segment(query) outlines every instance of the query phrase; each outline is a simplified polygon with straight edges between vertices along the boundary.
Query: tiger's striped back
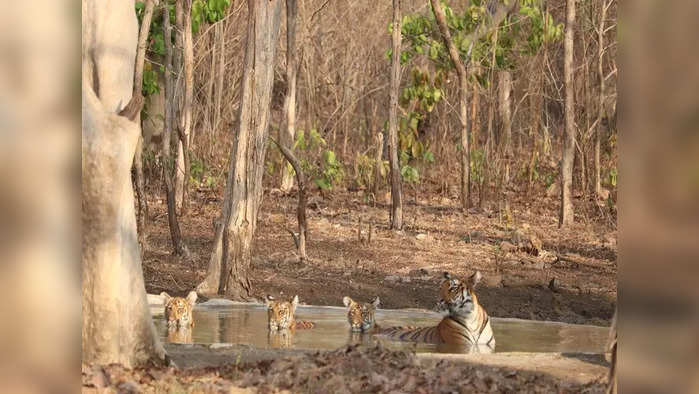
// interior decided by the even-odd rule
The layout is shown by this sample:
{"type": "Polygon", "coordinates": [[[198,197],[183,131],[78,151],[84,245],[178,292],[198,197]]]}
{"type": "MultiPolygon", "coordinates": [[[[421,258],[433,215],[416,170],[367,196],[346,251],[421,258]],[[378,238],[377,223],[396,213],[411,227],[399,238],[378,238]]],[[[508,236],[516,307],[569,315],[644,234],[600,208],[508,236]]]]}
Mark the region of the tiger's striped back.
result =
{"type": "Polygon", "coordinates": [[[438,326],[425,327],[407,326],[400,326],[396,327],[392,327],[381,330],[379,334],[394,340],[414,342],[437,343],[441,343],[442,341],[441,337],[438,331],[438,326]]]}
{"type": "Polygon", "coordinates": [[[298,329],[312,329],[315,327],[315,323],[308,321],[296,321],[295,324],[295,328],[298,329]]]}

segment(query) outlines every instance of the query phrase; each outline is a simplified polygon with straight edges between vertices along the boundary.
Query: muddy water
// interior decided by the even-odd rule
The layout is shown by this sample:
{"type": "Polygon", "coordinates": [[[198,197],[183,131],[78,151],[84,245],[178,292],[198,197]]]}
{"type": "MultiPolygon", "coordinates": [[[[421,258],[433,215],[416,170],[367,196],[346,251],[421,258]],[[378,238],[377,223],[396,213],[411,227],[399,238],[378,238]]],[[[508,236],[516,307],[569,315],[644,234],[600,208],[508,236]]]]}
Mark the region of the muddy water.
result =
{"type": "MultiPolygon", "coordinates": [[[[309,306],[298,306],[295,319],[315,322],[315,328],[308,330],[297,330],[291,335],[270,335],[267,328],[267,314],[265,305],[244,304],[221,307],[196,307],[193,312],[195,324],[191,332],[168,333],[163,318],[162,309],[152,309],[156,326],[164,342],[213,344],[218,343],[246,344],[262,348],[290,347],[304,349],[335,349],[350,343],[374,344],[379,339],[388,347],[396,349],[413,349],[419,352],[463,352],[464,350],[428,344],[418,344],[388,341],[367,335],[350,334],[345,308],[309,306]]],[[[609,329],[601,327],[511,319],[492,318],[492,324],[497,345],[494,352],[603,352],[609,329]]],[[[436,325],[441,319],[440,314],[418,310],[379,310],[376,314],[376,321],[382,327],[406,325],[421,326],[436,325]]],[[[469,351],[483,351],[477,349],[469,351]]]]}

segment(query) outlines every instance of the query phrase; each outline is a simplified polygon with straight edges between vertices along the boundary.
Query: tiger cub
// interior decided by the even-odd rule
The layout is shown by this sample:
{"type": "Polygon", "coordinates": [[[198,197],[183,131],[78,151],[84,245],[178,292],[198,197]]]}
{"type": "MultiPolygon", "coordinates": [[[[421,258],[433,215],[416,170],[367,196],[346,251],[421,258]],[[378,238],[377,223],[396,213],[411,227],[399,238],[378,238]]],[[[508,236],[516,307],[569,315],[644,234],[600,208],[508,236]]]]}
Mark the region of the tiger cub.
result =
{"type": "Polygon", "coordinates": [[[445,273],[439,292],[440,298],[437,309],[448,313],[437,326],[420,328],[414,327],[393,327],[381,331],[381,335],[396,340],[465,346],[476,345],[485,345],[494,349],[495,343],[489,317],[484,308],[479,303],[473,288],[483,279],[481,273],[477,271],[464,281],[452,277],[449,273],[445,273]]]}
{"type": "Polygon", "coordinates": [[[165,317],[167,324],[168,333],[167,337],[167,341],[171,343],[177,343],[192,344],[192,330],[191,328],[194,324],[192,310],[197,298],[197,292],[191,291],[186,298],[180,297],[172,297],[165,292],[160,293],[163,299],[165,310],[165,317]]]}
{"type": "Polygon", "coordinates": [[[357,302],[348,296],[343,297],[343,304],[347,307],[347,318],[352,332],[361,332],[363,333],[376,330],[378,327],[375,322],[375,313],[376,309],[380,304],[380,300],[378,296],[370,303],[363,303],[357,302]]]}
{"type": "Polygon", "coordinates": [[[160,293],[163,299],[165,309],[164,312],[168,327],[175,327],[188,328],[194,325],[192,310],[197,298],[197,293],[194,291],[190,291],[186,298],[180,297],[172,297],[165,292],[160,293]]]}
{"type": "Polygon", "coordinates": [[[294,315],[299,302],[298,296],[294,296],[290,302],[288,301],[275,300],[271,295],[267,295],[266,303],[268,310],[268,326],[271,331],[302,329],[310,329],[314,327],[314,323],[306,321],[296,321],[294,315]]]}

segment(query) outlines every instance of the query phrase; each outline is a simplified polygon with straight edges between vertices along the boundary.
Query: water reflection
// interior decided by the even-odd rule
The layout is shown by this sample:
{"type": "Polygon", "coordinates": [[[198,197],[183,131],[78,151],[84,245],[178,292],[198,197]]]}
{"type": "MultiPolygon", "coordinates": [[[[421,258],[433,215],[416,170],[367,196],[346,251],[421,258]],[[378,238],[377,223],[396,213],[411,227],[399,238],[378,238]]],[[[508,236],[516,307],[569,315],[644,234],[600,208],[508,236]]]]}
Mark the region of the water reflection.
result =
{"type": "Polygon", "coordinates": [[[167,342],[173,343],[188,344],[193,344],[192,335],[192,327],[167,327],[167,342]]]}
{"type": "MultiPolygon", "coordinates": [[[[414,350],[420,352],[471,353],[490,353],[493,349],[469,348],[458,348],[446,345],[389,341],[375,336],[350,331],[345,308],[298,306],[296,320],[307,320],[315,323],[315,328],[270,334],[267,325],[267,313],[265,305],[235,305],[225,307],[195,308],[193,312],[195,325],[189,332],[168,332],[161,312],[155,311],[154,321],[163,341],[182,343],[223,343],[246,344],[261,348],[335,349],[348,344],[375,345],[379,340],[390,349],[414,350]]],[[[495,352],[602,352],[608,336],[608,328],[557,323],[492,318],[492,325],[497,343],[495,352]]],[[[441,315],[424,311],[392,310],[377,310],[376,322],[383,327],[407,325],[420,326],[436,325],[441,319],[441,315]]]]}

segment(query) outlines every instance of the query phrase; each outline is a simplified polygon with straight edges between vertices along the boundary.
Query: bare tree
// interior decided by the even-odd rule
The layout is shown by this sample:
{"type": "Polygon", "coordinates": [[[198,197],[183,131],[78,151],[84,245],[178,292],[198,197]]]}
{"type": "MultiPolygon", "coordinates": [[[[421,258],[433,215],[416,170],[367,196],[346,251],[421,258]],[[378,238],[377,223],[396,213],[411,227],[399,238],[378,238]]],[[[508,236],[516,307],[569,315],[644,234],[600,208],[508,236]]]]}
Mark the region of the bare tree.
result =
{"type": "Polygon", "coordinates": [[[306,212],[306,184],[305,177],[303,170],[299,161],[290,149],[280,144],[276,141],[272,140],[278,147],[282,154],[293,168],[296,175],[298,186],[298,201],[297,210],[298,236],[291,231],[299,256],[300,263],[304,263],[307,259],[306,248],[307,231],[306,212]]]}
{"type": "Polygon", "coordinates": [[[156,334],[147,303],[138,243],[133,191],[130,173],[140,129],[134,121],[143,103],[141,95],[132,96],[138,29],[133,2],[92,2],[82,0],[83,27],[82,70],[82,255],[82,362],[103,364],[120,363],[132,368],[152,361],[164,362],[165,354],[156,334]]]}
{"type": "Polygon", "coordinates": [[[510,179],[510,163],[513,157],[512,136],[512,112],[511,108],[512,78],[512,73],[508,70],[503,70],[499,72],[499,109],[502,129],[500,146],[501,152],[501,157],[503,158],[505,167],[503,173],[503,185],[507,184],[510,179]]]}
{"type": "Polygon", "coordinates": [[[188,185],[190,174],[190,142],[192,127],[192,114],[194,83],[193,70],[193,42],[191,24],[192,26],[192,0],[178,0],[182,5],[183,10],[182,15],[182,31],[177,33],[182,35],[183,54],[182,59],[184,75],[184,93],[179,113],[178,132],[179,141],[178,146],[177,184],[176,191],[179,193],[176,199],[181,201],[180,209],[183,215],[187,210],[187,203],[188,185]]]}
{"type": "Polygon", "coordinates": [[[248,275],[250,264],[252,240],[255,233],[258,211],[262,197],[262,178],[267,145],[271,98],[274,75],[273,70],[281,16],[281,0],[264,1],[248,0],[248,29],[242,85],[242,93],[237,130],[230,160],[221,219],[217,227],[213,249],[205,279],[196,289],[203,294],[223,293],[235,299],[249,299],[251,286],[248,275]]]}
{"type": "Polygon", "coordinates": [[[604,39],[605,29],[605,22],[608,9],[612,4],[613,0],[611,0],[600,5],[600,15],[599,24],[597,27],[598,47],[597,60],[597,71],[599,82],[599,88],[598,109],[595,132],[594,159],[594,170],[595,194],[601,196],[601,182],[600,145],[602,124],[602,120],[604,112],[604,102],[605,78],[603,68],[603,61],[605,49],[604,39]]]}
{"type": "MultiPolygon", "coordinates": [[[[437,24],[453,65],[456,69],[459,81],[459,113],[461,129],[461,199],[463,212],[466,212],[471,203],[470,198],[470,154],[468,120],[468,107],[467,103],[468,89],[468,77],[465,65],[461,60],[459,53],[452,39],[446,20],[445,14],[439,1],[430,0],[437,24]]],[[[464,38],[464,42],[470,42],[469,55],[474,42],[486,33],[490,27],[497,27],[500,23],[514,7],[517,2],[513,1],[506,4],[498,4],[490,16],[488,25],[481,23],[474,31],[464,38]]]]}
{"type": "Polygon", "coordinates": [[[390,90],[388,140],[390,155],[389,153],[390,164],[391,186],[392,205],[391,206],[391,228],[397,230],[401,230],[403,225],[403,208],[401,172],[399,167],[398,148],[398,100],[400,81],[400,63],[401,41],[401,12],[400,10],[401,0],[393,0],[392,43],[392,56],[390,90]]]}
{"type": "MultiPolygon", "coordinates": [[[[296,87],[298,64],[296,45],[297,0],[286,0],[287,38],[286,42],[287,48],[286,76],[288,85],[287,92],[284,103],[284,110],[286,130],[280,129],[280,141],[283,146],[288,148],[293,146],[296,129],[296,87]]],[[[293,177],[286,165],[282,165],[281,190],[287,193],[293,186],[293,177]]]]}
{"type": "MultiPolygon", "coordinates": [[[[145,194],[143,167],[143,137],[141,132],[139,136],[133,163],[138,205],[137,218],[138,238],[142,249],[145,245],[146,241],[146,231],[148,212],[147,200],[145,194]]],[[[143,72],[148,35],[149,35],[153,11],[159,0],[147,0],[145,4],[141,25],[139,32],[137,52],[136,58],[133,95],[142,95],[143,72]]],[[[140,126],[140,113],[136,117],[136,121],[140,126]]]]}
{"type": "Polygon", "coordinates": [[[443,10],[439,1],[430,0],[441,35],[447,48],[452,62],[457,72],[459,83],[459,118],[461,127],[461,199],[463,212],[467,212],[470,204],[469,186],[470,176],[470,154],[468,124],[468,109],[467,105],[468,83],[466,69],[460,58],[458,51],[451,38],[451,34],[447,25],[446,18],[443,10]]]}
{"type": "Polygon", "coordinates": [[[573,223],[574,219],[574,214],[572,198],[572,181],[573,165],[575,149],[574,99],[573,72],[573,61],[575,18],[575,0],[566,0],[566,20],[564,46],[564,73],[565,95],[565,133],[564,148],[562,153],[560,177],[561,185],[561,203],[559,221],[559,227],[567,226],[573,223]]]}
{"type": "Polygon", "coordinates": [[[163,7],[163,33],[166,51],[165,62],[165,106],[164,127],[162,141],[163,169],[163,177],[165,185],[168,219],[173,247],[175,254],[182,256],[187,255],[188,251],[182,239],[176,212],[176,196],[174,183],[176,171],[176,164],[171,154],[171,138],[173,127],[175,111],[175,98],[174,96],[175,84],[173,80],[173,50],[171,42],[171,27],[168,7],[163,7]]]}

